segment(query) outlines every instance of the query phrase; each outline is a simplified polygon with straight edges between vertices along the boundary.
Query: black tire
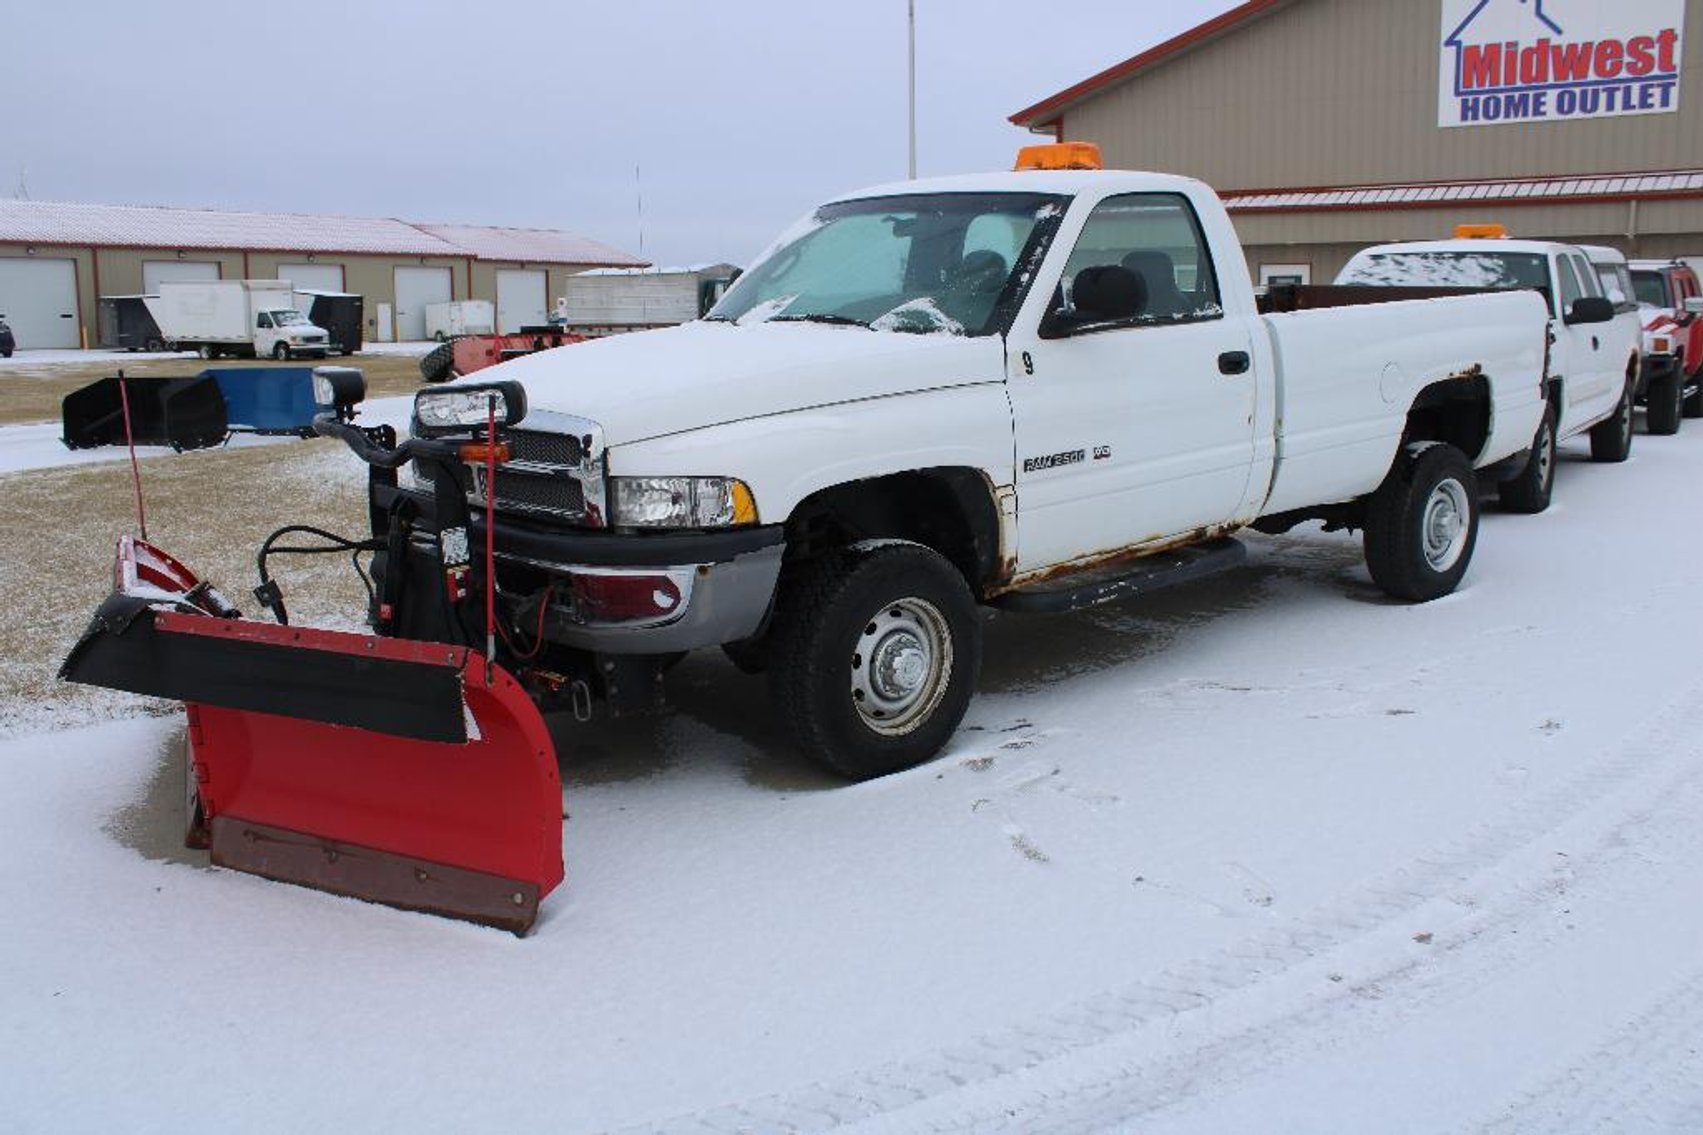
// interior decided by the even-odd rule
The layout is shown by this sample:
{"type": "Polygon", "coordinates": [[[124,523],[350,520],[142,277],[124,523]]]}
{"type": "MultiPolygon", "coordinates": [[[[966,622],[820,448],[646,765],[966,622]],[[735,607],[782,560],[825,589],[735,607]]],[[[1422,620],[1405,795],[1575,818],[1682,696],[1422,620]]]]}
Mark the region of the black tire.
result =
{"type": "Polygon", "coordinates": [[[434,383],[447,381],[454,376],[453,368],[454,360],[454,342],[446,342],[435,347],[422,358],[419,364],[420,373],[425,382],[434,383]]]}
{"type": "Polygon", "coordinates": [[[160,339],[156,338],[150,338],[144,343],[143,350],[147,352],[159,352],[164,349],[164,345],[160,339]]]}
{"type": "Polygon", "coordinates": [[[1652,435],[1665,436],[1676,434],[1680,428],[1684,396],[1681,376],[1677,371],[1650,383],[1646,395],[1646,431],[1652,435]]]}
{"type": "Polygon", "coordinates": [[[280,341],[275,343],[272,353],[272,357],[278,361],[288,361],[291,357],[291,353],[290,349],[286,343],[280,341]]]}
{"type": "Polygon", "coordinates": [[[1684,397],[1682,408],[1682,417],[1692,419],[1703,418],[1703,366],[1691,374],[1686,374],[1687,362],[1681,354],[1676,359],[1676,364],[1682,376],[1682,386],[1689,386],[1693,392],[1684,397]]]}
{"type": "Polygon", "coordinates": [[[1364,541],[1365,558],[1374,582],[1390,596],[1416,602],[1428,601],[1453,592],[1466,572],[1475,546],[1479,519],[1476,476],[1467,457],[1453,446],[1437,442],[1412,446],[1368,500],[1364,541]]]}
{"type": "Polygon", "coordinates": [[[433,336],[437,342],[442,343],[447,341],[448,337],[444,331],[440,329],[433,336]]]}
{"type": "Polygon", "coordinates": [[[1523,514],[1536,514],[1545,511],[1550,505],[1554,481],[1556,462],[1556,412],[1553,404],[1547,407],[1533,440],[1531,455],[1521,472],[1514,477],[1500,482],[1498,489],[1500,504],[1505,511],[1523,514]]]}
{"type": "Polygon", "coordinates": [[[1622,397],[1611,416],[1591,428],[1589,434],[1592,460],[1601,463],[1618,463],[1626,460],[1631,451],[1633,406],[1632,384],[1630,380],[1624,387],[1622,397]]]}
{"type": "Polygon", "coordinates": [[[213,360],[217,358],[218,354],[215,348],[210,344],[201,344],[197,349],[197,353],[202,360],[213,360]]]}
{"type": "Polygon", "coordinates": [[[886,544],[867,550],[840,550],[802,568],[784,585],[769,636],[769,679],[771,695],[795,742],[805,753],[848,778],[862,780],[909,768],[934,756],[953,734],[968,707],[979,672],[982,628],[974,599],[962,575],[934,550],[915,544],[886,544]]]}

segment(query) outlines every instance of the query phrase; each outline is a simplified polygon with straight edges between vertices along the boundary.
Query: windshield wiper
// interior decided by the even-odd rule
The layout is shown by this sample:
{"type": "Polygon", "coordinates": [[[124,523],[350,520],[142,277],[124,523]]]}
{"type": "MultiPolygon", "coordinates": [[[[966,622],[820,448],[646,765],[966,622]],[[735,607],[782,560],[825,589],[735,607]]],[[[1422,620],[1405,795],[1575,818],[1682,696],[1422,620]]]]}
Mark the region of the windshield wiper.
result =
{"type": "Polygon", "coordinates": [[[869,328],[869,323],[851,317],[830,313],[801,313],[799,314],[782,314],[771,317],[767,322],[784,322],[799,321],[869,328]]]}

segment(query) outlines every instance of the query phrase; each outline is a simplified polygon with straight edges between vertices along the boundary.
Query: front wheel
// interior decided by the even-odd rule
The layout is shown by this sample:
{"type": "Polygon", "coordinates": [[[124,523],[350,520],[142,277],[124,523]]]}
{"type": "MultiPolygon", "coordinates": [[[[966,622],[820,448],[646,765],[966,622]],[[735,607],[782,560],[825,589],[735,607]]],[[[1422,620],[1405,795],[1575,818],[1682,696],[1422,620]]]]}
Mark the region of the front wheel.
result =
{"type": "Polygon", "coordinates": [[[1632,442],[1633,422],[1633,401],[1632,384],[1629,380],[1623,390],[1622,398],[1609,418],[1592,427],[1589,434],[1592,460],[1601,463],[1617,463],[1625,461],[1629,456],[1632,442]]]}
{"type": "Polygon", "coordinates": [[[1546,408],[1543,419],[1534,437],[1530,456],[1522,471],[1514,477],[1499,484],[1499,499],[1503,508],[1513,513],[1534,514],[1544,512],[1550,504],[1555,474],[1556,440],[1556,412],[1553,405],[1546,408]]]}
{"type": "Polygon", "coordinates": [[[1475,546],[1479,520],[1476,476],[1467,457],[1452,445],[1433,443],[1412,447],[1368,500],[1364,540],[1365,558],[1374,582],[1390,596],[1423,603],[1453,592],[1465,574],[1475,546]]]}
{"type": "Polygon", "coordinates": [[[1682,374],[1676,372],[1651,383],[1646,394],[1646,423],[1648,432],[1653,435],[1664,436],[1676,434],[1680,428],[1684,399],[1682,374]]]}
{"type": "Polygon", "coordinates": [[[968,706],[980,668],[981,628],[974,599],[962,575],[941,555],[922,545],[891,543],[872,548],[841,550],[805,567],[785,587],[769,637],[768,670],[772,699],[801,750],[848,778],[863,780],[911,767],[935,755],[955,731],[968,706]]]}
{"type": "Polygon", "coordinates": [[[290,357],[290,349],[286,343],[279,342],[274,345],[272,352],[272,356],[275,360],[282,361],[287,361],[290,357]]]}

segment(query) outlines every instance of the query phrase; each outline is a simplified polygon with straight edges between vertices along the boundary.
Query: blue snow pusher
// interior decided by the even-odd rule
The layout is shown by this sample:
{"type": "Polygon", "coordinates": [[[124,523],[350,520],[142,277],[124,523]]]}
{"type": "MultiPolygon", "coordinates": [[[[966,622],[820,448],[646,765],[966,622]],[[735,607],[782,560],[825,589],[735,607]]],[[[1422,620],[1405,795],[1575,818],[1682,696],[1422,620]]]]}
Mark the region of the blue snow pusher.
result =
{"type": "Polygon", "coordinates": [[[129,436],[137,445],[162,445],[181,450],[221,445],[235,432],[312,437],[314,413],[324,410],[315,403],[313,367],[215,367],[187,377],[108,377],[72,392],[62,400],[63,442],[70,450],[126,444],[126,412],[130,420],[129,436]]]}

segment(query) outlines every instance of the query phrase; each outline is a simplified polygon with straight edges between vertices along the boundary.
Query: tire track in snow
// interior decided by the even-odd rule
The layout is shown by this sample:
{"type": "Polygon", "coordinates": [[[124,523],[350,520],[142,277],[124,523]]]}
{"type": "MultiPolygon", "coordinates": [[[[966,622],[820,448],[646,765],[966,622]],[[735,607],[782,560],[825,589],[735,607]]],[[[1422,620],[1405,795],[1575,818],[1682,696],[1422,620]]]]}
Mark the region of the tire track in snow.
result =
{"type": "Polygon", "coordinates": [[[1549,1135],[1559,1129],[1608,1132],[1651,1131],[1695,1133],[1703,1130],[1703,972],[1698,972],[1585,1056],[1536,1089],[1524,1093],[1495,1120],[1471,1129],[1491,1135],[1549,1135]]]}
{"type": "MultiPolygon", "coordinates": [[[[1045,1129],[1080,1130],[1182,1102],[1166,1095],[1178,1080],[1172,1063],[1134,1050],[1176,1051],[1178,1032],[1206,1031],[1181,1067],[1183,1080],[1203,1081],[1202,1061],[1219,1060],[1226,1075],[1246,1077],[1281,1057],[1273,1033],[1316,1026],[1379,996],[1378,984],[1411,980],[1425,958],[1412,956],[1364,981],[1318,983],[1279,1019],[1229,1036],[1214,1036],[1209,1014],[1237,996],[1264,989],[1350,945],[1405,940],[1402,923],[1474,877],[1489,874],[1555,828],[1597,807],[1623,785],[1695,780],[1703,770],[1697,739],[1703,735],[1703,684],[1673,701],[1627,740],[1563,783],[1511,806],[1503,815],[1316,910],[1250,936],[1213,954],[1082,1001],[1052,1015],[967,1040],[962,1044],[801,1088],[629,1129],[634,1131],[809,1132],[854,1125],[883,1130],[1045,1129]],[[1091,1056],[1115,1046],[1133,1050],[1105,1067],[1091,1056]]],[[[1504,912],[1466,940],[1478,941],[1494,923],[1509,924],[1517,915],[1504,912]]],[[[1489,980],[1508,963],[1488,960],[1476,972],[1489,980]]]]}

